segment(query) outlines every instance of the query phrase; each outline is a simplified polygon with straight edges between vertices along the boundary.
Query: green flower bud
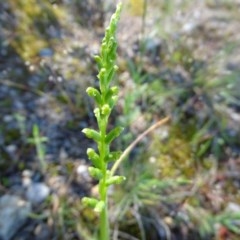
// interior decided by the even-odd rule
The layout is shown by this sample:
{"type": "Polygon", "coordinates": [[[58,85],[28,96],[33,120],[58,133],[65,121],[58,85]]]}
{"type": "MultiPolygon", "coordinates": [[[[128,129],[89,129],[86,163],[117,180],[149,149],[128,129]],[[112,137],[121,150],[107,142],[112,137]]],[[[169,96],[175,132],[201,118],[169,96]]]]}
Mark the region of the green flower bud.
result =
{"type": "MultiPolygon", "coordinates": [[[[112,38],[111,36],[108,42],[108,53],[110,56],[115,53],[115,48],[117,44],[116,39],[115,41],[115,37],[112,36],[112,38]]],[[[110,58],[111,60],[111,57],[110,58]]]]}
{"type": "Polygon", "coordinates": [[[95,212],[100,213],[102,212],[105,206],[105,203],[102,201],[98,201],[98,202],[95,207],[94,210],[95,212]]]}
{"type": "Polygon", "coordinates": [[[113,107],[116,103],[118,99],[118,96],[111,96],[113,97],[108,101],[110,101],[110,105],[113,109],[113,107]]]}
{"type": "Polygon", "coordinates": [[[119,67],[116,65],[114,65],[114,70],[117,71],[118,71],[119,67]]]}
{"type": "Polygon", "coordinates": [[[120,184],[127,179],[125,178],[127,177],[121,176],[112,176],[114,177],[110,177],[110,178],[106,180],[106,185],[108,186],[114,184],[120,184]]]}
{"type": "Polygon", "coordinates": [[[100,133],[92,129],[88,128],[84,128],[82,131],[87,137],[92,139],[96,142],[99,142],[101,140],[101,136],[100,133]]]}
{"type": "Polygon", "coordinates": [[[95,208],[96,206],[99,202],[98,200],[94,198],[93,198],[86,197],[82,198],[82,201],[83,205],[88,207],[95,208]]]}
{"type": "Polygon", "coordinates": [[[119,91],[119,88],[116,86],[115,86],[111,87],[112,96],[113,95],[117,95],[119,91]]]}
{"type": "Polygon", "coordinates": [[[105,77],[105,74],[107,70],[105,69],[107,68],[101,68],[101,69],[98,75],[97,76],[98,78],[101,82],[104,81],[105,77]]]}
{"type": "Polygon", "coordinates": [[[101,60],[100,56],[96,55],[95,57],[94,55],[94,58],[97,63],[99,69],[101,69],[102,65],[102,58],[101,60]]]}
{"type": "Polygon", "coordinates": [[[110,88],[107,93],[105,99],[106,102],[112,101],[111,100],[113,96],[117,96],[118,94],[118,87],[114,86],[115,87],[110,88]]]}
{"type": "MultiPolygon", "coordinates": [[[[103,41],[101,46],[104,47],[108,46],[107,45],[106,42],[103,41]]],[[[108,26],[106,29],[106,32],[110,31],[109,30],[108,26]]]]}
{"type": "Polygon", "coordinates": [[[98,168],[101,168],[100,159],[99,155],[96,153],[94,149],[90,148],[87,149],[87,153],[89,160],[91,160],[94,166],[98,168]]]}
{"type": "Polygon", "coordinates": [[[104,104],[101,109],[101,114],[105,116],[108,116],[110,114],[111,110],[110,106],[108,104],[104,104]]]}
{"type": "Polygon", "coordinates": [[[88,169],[91,176],[96,179],[99,180],[103,177],[102,171],[100,169],[92,167],[89,167],[88,169]]]}
{"type": "Polygon", "coordinates": [[[100,109],[99,108],[95,108],[94,110],[94,114],[98,121],[100,118],[100,109]]]}
{"type": "Polygon", "coordinates": [[[115,104],[116,100],[117,102],[118,96],[112,96],[112,100],[115,104]]]}
{"type": "Polygon", "coordinates": [[[89,96],[93,98],[94,98],[94,99],[98,105],[101,105],[102,103],[101,95],[99,91],[96,89],[92,87],[88,87],[86,91],[89,96]]]}

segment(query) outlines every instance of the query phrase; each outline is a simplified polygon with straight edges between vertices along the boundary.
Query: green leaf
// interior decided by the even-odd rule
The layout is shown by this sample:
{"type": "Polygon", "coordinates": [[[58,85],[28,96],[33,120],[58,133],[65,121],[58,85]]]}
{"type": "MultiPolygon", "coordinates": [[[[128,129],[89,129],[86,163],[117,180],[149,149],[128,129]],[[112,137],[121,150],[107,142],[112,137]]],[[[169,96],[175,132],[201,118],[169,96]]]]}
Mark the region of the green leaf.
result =
{"type": "Polygon", "coordinates": [[[120,151],[116,151],[114,152],[110,152],[106,157],[105,162],[109,162],[118,160],[122,154],[122,152],[120,151]]]}
{"type": "Polygon", "coordinates": [[[48,140],[48,138],[46,137],[41,137],[38,125],[34,124],[33,129],[33,133],[34,141],[37,142],[37,141],[40,142],[47,142],[48,140]]]}
{"type": "Polygon", "coordinates": [[[36,137],[40,136],[39,135],[39,129],[37,125],[35,124],[34,123],[33,130],[33,135],[36,137]]]}
{"type": "Polygon", "coordinates": [[[82,131],[87,137],[92,139],[96,142],[97,142],[101,141],[101,137],[100,133],[95,130],[88,128],[84,128],[82,131]]]}
{"type": "Polygon", "coordinates": [[[107,83],[108,83],[113,79],[114,75],[118,69],[118,68],[115,64],[113,68],[112,67],[107,77],[107,83]]]}
{"type": "Polygon", "coordinates": [[[124,129],[124,128],[118,126],[116,127],[108,133],[105,139],[105,141],[108,145],[109,144],[116,138],[121,134],[124,129]]]}
{"type": "Polygon", "coordinates": [[[225,225],[229,230],[237,234],[240,234],[240,227],[230,223],[229,223],[225,225]]]}

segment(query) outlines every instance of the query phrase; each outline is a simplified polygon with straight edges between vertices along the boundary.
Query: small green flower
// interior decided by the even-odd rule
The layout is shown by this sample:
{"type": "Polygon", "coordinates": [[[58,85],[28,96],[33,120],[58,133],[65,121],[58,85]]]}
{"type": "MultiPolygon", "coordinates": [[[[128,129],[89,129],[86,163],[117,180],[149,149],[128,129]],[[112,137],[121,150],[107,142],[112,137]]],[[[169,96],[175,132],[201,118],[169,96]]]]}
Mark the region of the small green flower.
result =
{"type": "Polygon", "coordinates": [[[98,180],[102,179],[103,175],[101,170],[97,168],[91,167],[89,167],[88,170],[91,176],[96,179],[98,180]]]}
{"type": "Polygon", "coordinates": [[[110,177],[106,182],[107,185],[109,186],[113,184],[119,184],[126,180],[126,177],[122,176],[112,176],[114,177],[110,177]]]}
{"type": "Polygon", "coordinates": [[[97,204],[99,201],[97,199],[85,197],[81,199],[83,200],[82,201],[83,205],[91,208],[95,208],[97,204]]]}
{"type": "Polygon", "coordinates": [[[99,142],[101,140],[101,136],[100,133],[92,129],[86,128],[81,131],[87,136],[87,137],[92,139],[96,142],[99,142]]]}

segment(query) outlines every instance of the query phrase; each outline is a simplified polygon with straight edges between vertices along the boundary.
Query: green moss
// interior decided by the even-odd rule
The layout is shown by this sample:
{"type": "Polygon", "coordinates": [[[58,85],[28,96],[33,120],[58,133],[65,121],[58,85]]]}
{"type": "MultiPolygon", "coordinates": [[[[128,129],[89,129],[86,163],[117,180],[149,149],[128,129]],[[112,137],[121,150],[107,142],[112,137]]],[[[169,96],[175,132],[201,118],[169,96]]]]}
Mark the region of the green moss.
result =
{"type": "Polygon", "coordinates": [[[157,170],[159,173],[159,177],[164,178],[170,178],[182,176],[187,177],[192,177],[195,173],[196,170],[194,166],[194,157],[192,149],[189,138],[189,133],[183,132],[179,125],[175,125],[170,128],[169,132],[169,136],[167,140],[163,141],[159,140],[159,137],[156,135],[153,136],[153,140],[150,146],[149,153],[151,153],[150,157],[156,158],[156,162],[157,170]]]}
{"type": "Polygon", "coordinates": [[[11,40],[11,45],[22,58],[26,61],[38,56],[41,49],[52,46],[52,40],[47,31],[50,25],[58,27],[58,18],[62,16],[62,14],[59,8],[53,8],[49,2],[45,0],[41,1],[33,0],[21,0],[17,1],[13,0],[9,0],[9,2],[13,16],[16,18],[16,23],[14,27],[15,33],[15,37],[11,40]]]}

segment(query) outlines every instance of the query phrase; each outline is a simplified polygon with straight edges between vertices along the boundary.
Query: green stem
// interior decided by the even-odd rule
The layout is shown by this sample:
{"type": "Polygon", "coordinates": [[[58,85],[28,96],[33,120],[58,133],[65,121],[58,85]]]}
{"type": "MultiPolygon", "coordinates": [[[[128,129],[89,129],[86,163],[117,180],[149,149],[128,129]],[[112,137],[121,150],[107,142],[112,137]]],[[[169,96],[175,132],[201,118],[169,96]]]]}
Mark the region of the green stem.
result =
{"type": "Polygon", "coordinates": [[[108,123],[108,117],[105,116],[105,118],[102,122],[102,126],[99,126],[100,130],[101,138],[101,142],[99,148],[100,157],[102,169],[103,177],[99,184],[100,200],[104,202],[104,208],[100,214],[100,240],[108,240],[110,239],[109,230],[108,208],[108,201],[107,192],[108,188],[106,184],[107,176],[107,164],[105,161],[106,156],[108,153],[108,146],[105,142],[106,130],[108,123]]]}
{"type": "MultiPolygon", "coordinates": [[[[105,202],[104,208],[101,213],[100,216],[100,240],[108,240],[110,239],[109,228],[108,211],[108,205],[107,192],[107,188],[105,182],[105,181],[101,184],[100,196],[101,200],[105,202]]],[[[103,179],[104,180],[107,180],[105,179],[107,178],[103,179]]]]}
{"type": "Polygon", "coordinates": [[[38,159],[39,160],[41,169],[43,172],[44,174],[46,171],[46,167],[47,169],[46,163],[44,157],[44,151],[43,146],[42,146],[40,141],[38,139],[35,144],[36,144],[36,147],[38,159]]]}

